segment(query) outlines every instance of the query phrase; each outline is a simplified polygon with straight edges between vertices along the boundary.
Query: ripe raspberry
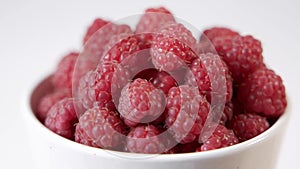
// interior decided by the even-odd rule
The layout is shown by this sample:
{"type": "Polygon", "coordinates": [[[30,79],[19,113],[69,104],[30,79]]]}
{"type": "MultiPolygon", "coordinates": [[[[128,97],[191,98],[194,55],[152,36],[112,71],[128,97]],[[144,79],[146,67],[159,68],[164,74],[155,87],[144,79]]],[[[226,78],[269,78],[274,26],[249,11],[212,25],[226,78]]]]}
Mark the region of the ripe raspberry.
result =
{"type": "Polygon", "coordinates": [[[162,71],[161,71],[159,72],[158,72],[156,76],[152,79],[150,80],[156,88],[160,89],[166,94],[168,93],[169,89],[173,87],[178,86],[177,82],[176,81],[171,75],[166,72],[162,71]]]}
{"type": "Polygon", "coordinates": [[[72,85],[73,75],[75,64],[79,54],[76,52],[71,52],[63,57],[61,61],[59,63],[53,76],[52,81],[53,85],[58,89],[68,89],[71,93],[72,89],[72,85]]]}
{"type": "Polygon", "coordinates": [[[169,131],[173,134],[175,139],[179,142],[185,144],[183,143],[188,143],[192,142],[197,139],[200,134],[203,125],[206,120],[208,114],[210,109],[210,105],[207,101],[204,96],[200,95],[197,89],[186,85],[183,85],[178,87],[174,87],[170,89],[168,95],[166,109],[167,107],[166,114],[166,125],[169,127],[169,131]]]}
{"type": "Polygon", "coordinates": [[[110,110],[106,108],[101,108],[97,106],[88,110],[80,117],[79,122],[76,127],[75,136],[75,140],[76,142],[95,147],[109,149],[116,149],[120,150],[121,147],[125,140],[126,130],[123,123],[120,119],[117,112],[110,110]]]}
{"type": "Polygon", "coordinates": [[[173,71],[182,67],[190,64],[197,56],[196,52],[197,50],[197,45],[196,40],[193,36],[191,32],[181,24],[177,23],[169,24],[162,28],[153,38],[153,42],[152,47],[150,51],[152,56],[152,61],[157,69],[169,72],[169,71],[173,71]]]}
{"type": "Polygon", "coordinates": [[[217,149],[233,145],[238,143],[239,141],[237,137],[235,136],[233,131],[229,129],[222,125],[214,123],[210,123],[212,124],[209,124],[203,134],[203,138],[201,138],[201,141],[203,141],[203,143],[201,147],[197,148],[196,152],[197,151],[205,151],[210,150],[217,149]]]}
{"type": "Polygon", "coordinates": [[[83,44],[85,44],[90,37],[97,31],[105,25],[110,23],[110,22],[100,18],[96,18],[93,22],[92,25],[89,26],[83,40],[83,44]]]}
{"type": "Polygon", "coordinates": [[[228,36],[232,37],[240,35],[239,34],[239,33],[228,28],[222,27],[212,27],[212,28],[204,30],[204,31],[200,37],[200,42],[201,42],[205,41],[204,42],[208,40],[213,41],[215,38],[228,36]]]}
{"type": "Polygon", "coordinates": [[[37,114],[36,114],[39,120],[44,123],[45,120],[47,116],[47,114],[51,107],[59,101],[63,99],[71,96],[70,92],[67,90],[56,90],[54,92],[44,96],[40,101],[38,105],[38,109],[37,114]]]}
{"type": "Polygon", "coordinates": [[[129,83],[122,89],[121,94],[119,101],[118,109],[122,117],[126,119],[125,121],[126,125],[133,127],[139,123],[145,123],[150,122],[159,117],[164,110],[165,106],[165,100],[163,92],[160,90],[155,88],[152,83],[144,79],[137,78],[133,82],[129,83]],[[127,122],[131,121],[131,123],[127,122]]]}
{"type": "Polygon", "coordinates": [[[232,128],[235,133],[237,137],[240,141],[245,141],[250,139],[260,134],[269,128],[269,124],[266,118],[259,115],[246,113],[247,114],[240,114],[235,116],[229,124],[230,128],[232,128]]]}
{"type": "Polygon", "coordinates": [[[224,37],[218,37],[213,40],[213,43],[217,52],[226,63],[232,75],[235,84],[239,84],[251,73],[263,65],[263,60],[261,42],[251,36],[228,36],[224,37]]]}
{"type": "Polygon", "coordinates": [[[66,98],[62,100],[53,105],[49,111],[48,112],[45,122],[45,126],[54,132],[66,138],[73,140],[74,138],[75,125],[78,121],[78,120],[74,106],[75,99],[71,98],[66,98]]]}
{"type": "Polygon", "coordinates": [[[166,94],[168,93],[169,89],[173,87],[178,86],[178,85],[175,79],[168,73],[164,71],[159,71],[156,69],[146,69],[136,75],[135,78],[140,78],[145,79],[151,82],[156,88],[160,89],[166,94]]]}
{"type": "Polygon", "coordinates": [[[227,66],[218,56],[211,53],[207,53],[205,54],[201,54],[200,57],[194,60],[191,65],[190,71],[187,72],[186,79],[186,84],[193,86],[198,86],[199,92],[205,95],[210,102],[212,96],[217,96],[218,102],[223,100],[227,102],[231,100],[232,94],[233,93],[232,86],[232,80],[227,66]]]}
{"type": "Polygon", "coordinates": [[[137,153],[152,154],[161,153],[164,149],[164,147],[159,137],[158,136],[160,132],[155,126],[151,125],[146,125],[148,126],[139,126],[135,128],[132,129],[127,136],[126,141],[126,147],[127,151],[137,153]]]}
{"type": "Polygon", "coordinates": [[[274,71],[267,68],[262,68],[249,75],[245,82],[241,84],[238,90],[238,96],[239,100],[243,105],[246,112],[251,113],[257,113],[262,114],[267,117],[278,117],[283,114],[287,105],[285,89],[283,82],[280,76],[275,73],[274,71]]]}
{"type": "Polygon", "coordinates": [[[112,23],[108,23],[103,26],[91,36],[85,45],[80,55],[78,63],[76,69],[75,76],[79,79],[89,71],[95,69],[103,56],[107,53],[112,46],[113,45],[121,39],[128,36],[132,35],[133,33],[129,26],[127,25],[120,25],[112,23]],[[116,41],[111,41],[114,40],[116,41]]]}
{"type": "Polygon", "coordinates": [[[147,9],[143,15],[142,14],[141,18],[136,26],[135,34],[140,34],[141,39],[146,42],[146,43],[151,44],[151,43],[153,36],[158,30],[160,28],[164,25],[168,23],[174,23],[176,22],[174,17],[173,16],[170,11],[163,7],[160,7],[156,8],[151,8],[147,9]]]}
{"type": "Polygon", "coordinates": [[[100,63],[100,64],[107,63],[119,63],[124,67],[128,68],[131,72],[133,72],[148,61],[150,57],[149,53],[147,54],[143,51],[144,45],[141,41],[138,36],[134,35],[122,35],[113,37],[107,46],[108,50],[106,54],[101,58],[100,63]]]}
{"type": "Polygon", "coordinates": [[[83,102],[83,106],[87,109],[94,107],[96,105],[100,107],[106,107],[111,110],[115,110],[115,105],[113,101],[117,101],[111,99],[118,99],[121,88],[127,84],[130,74],[127,70],[118,65],[110,63],[103,64],[95,70],[89,72],[80,80],[79,85],[77,92],[74,96],[83,102]]]}
{"type": "Polygon", "coordinates": [[[132,35],[133,33],[129,26],[127,25],[120,25],[112,23],[108,23],[104,25],[93,34],[85,44],[83,49],[77,62],[75,70],[73,79],[74,83],[74,88],[76,89],[78,88],[80,79],[89,71],[96,69],[97,66],[101,59],[108,51],[111,47],[112,43],[114,45],[119,40],[125,37],[132,35]],[[117,40],[115,42],[111,41],[113,40],[117,40]]]}
{"type": "Polygon", "coordinates": [[[218,110],[224,106],[218,106],[218,105],[214,107],[214,110],[212,112],[214,116],[213,117],[213,121],[222,125],[224,125],[233,118],[234,111],[234,107],[232,102],[228,102],[227,104],[226,102],[224,109],[222,110],[218,110]],[[222,112],[221,114],[219,113],[222,112]]]}

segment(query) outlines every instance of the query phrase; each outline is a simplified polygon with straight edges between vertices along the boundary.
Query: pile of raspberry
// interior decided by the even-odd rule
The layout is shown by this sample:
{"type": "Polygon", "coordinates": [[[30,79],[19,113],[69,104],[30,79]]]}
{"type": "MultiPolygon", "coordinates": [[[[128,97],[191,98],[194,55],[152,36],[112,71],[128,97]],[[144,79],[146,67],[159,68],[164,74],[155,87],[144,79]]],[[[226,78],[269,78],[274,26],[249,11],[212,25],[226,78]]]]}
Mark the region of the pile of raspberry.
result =
{"type": "Polygon", "coordinates": [[[250,35],[243,35],[236,31],[223,27],[214,27],[204,30],[200,37],[194,37],[191,31],[182,24],[178,23],[170,11],[163,7],[147,9],[142,15],[133,31],[129,25],[116,23],[104,19],[98,18],[89,26],[83,39],[83,51],[73,51],[66,54],[59,63],[55,71],[51,77],[52,91],[41,98],[36,113],[37,118],[49,129],[61,136],[79,143],[98,148],[127,152],[153,154],[166,154],[199,152],[217,149],[237,144],[248,140],[266,131],[285,111],[287,104],[284,84],[280,76],[264,64],[262,46],[261,41],[250,35]]]}

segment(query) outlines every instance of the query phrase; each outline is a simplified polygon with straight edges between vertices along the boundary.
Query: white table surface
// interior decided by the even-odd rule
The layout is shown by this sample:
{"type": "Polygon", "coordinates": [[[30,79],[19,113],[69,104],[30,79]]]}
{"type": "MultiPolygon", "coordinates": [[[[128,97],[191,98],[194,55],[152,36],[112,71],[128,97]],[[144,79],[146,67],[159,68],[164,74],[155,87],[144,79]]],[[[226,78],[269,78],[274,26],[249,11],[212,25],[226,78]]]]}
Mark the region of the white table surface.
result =
{"type": "Polygon", "coordinates": [[[28,143],[22,114],[21,103],[28,86],[38,77],[52,71],[61,56],[71,50],[80,49],[81,39],[85,31],[86,26],[96,17],[103,17],[114,20],[133,14],[141,13],[146,7],[163,5],[170,9],[174,14],[200,29],[214,25],[227,25],[245,34],[252,34],[261,40],[264,48],[264,57],[267,64],[283,77],[289,96],[292,114],[278,161],[277,169],[298,168],[300,144],[299,124],[300,118],[300,109],[299,105],[300,95],[299,81],[300,63],[300,21],[300,1],[295,0],[277,1],[259,0],[243,1],[195,1],[189,0],[179,1],[161,1],[153,0],[149,1],[136,0],[118,1],[114,0],[102,1],[98,0],[90,1],[83,0],[75,1],[49,1],[45,2],[36,0],[0,0],[0,7],[0,114],[0,168],[30,168],[33,163],[30,159],[28,143]]]}

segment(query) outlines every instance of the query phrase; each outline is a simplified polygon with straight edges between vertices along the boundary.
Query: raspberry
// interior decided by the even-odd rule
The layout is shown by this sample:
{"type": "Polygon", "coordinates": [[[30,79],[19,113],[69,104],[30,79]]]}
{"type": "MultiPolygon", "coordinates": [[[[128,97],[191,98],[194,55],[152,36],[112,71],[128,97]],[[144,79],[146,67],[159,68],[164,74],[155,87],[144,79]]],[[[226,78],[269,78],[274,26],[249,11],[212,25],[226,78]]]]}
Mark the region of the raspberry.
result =
{"type": "Polygon", "coordinates": [[[78,120],[74,106],[75,99],[71,98],[66,98],[62,100],[53,105],[49,111],[48,110],[47,116],[45,122],[45,126],[54,132],[66,138],[73,140],[74,138],[75,123],[79,122],[78,121],[78,120]]]}
{"type": "Polygon", "coordinates": [[[235,116],[229,124],[230,128],[232,128],[236,135],[240,141],[245,141],[250,139],[260,134],[269,128],[269,124],[266,118],[259,115],[246,113],[247,114],[240,114],[235,116]]]}
{"type": "Polygon", "coordinates": [[[197,57],[196,51],[197,49],[197,45],[196,40],[193,36],[191,32],[181,24],[177,23],[169,24],[162,28],[153,38],[153,43],[150,52],[152,56],[152,61],[156,68],[160,70],[167,71],[167,72],[176,70],[183,67],[183,66],[188,65],[197,57]]]}
{"type": "Polygon", "coordinates": [[[75,140],[76,142],[95,147],[109,149],[120,149],[125,140],[126,129],[123,123],[120,119],[117,112],[113,111],[106,108],[101,108],[97,106],[88,110],[80,117],[79,122],[76,127],[75,136],[75,140]]]}
{"type": "Polygon", "coordinates": [[[53,76],[52,81],[54,86],[58,89],[67,89],[70,91],[72,91],[72,80],[75,64],[77,60],[79,54],[76,52],[71,52],[63,57],[62,59],[59,63],[53,76]]]}
{"type": "Polygon", "coordinates": [[[239,141],[237,137],[235,136],[233,131],[229,129],[222,125],[214,123],[210,123],[212,124],[209,124],[203,134],[203,138],[201,138],[201,141],[204,143],[195,151],[205,151],[210,150],[217,149],[233,145],[238,143],[239,141]]]}
{"type": "Polygon", "coordinates": [[[75,74],[74,74],[78,80],[79,79],[89,71],[95,69],[103,56],[108,52],[110,48],[114,45],[121,39],[128,36],[134,34],[128,25],[120,25],[112,23],[107,23],[99,29],[91,36],[85,45],[80,55],[75,74]],[[116,41],[111,41],[114,40],[116,41]]]}
{"type": "Polygon", "coordinates": [[[166,72],[162,71],[158,72],[157,74],[154,78],[150,80],[156,88],[160,89],[166,94],[168,93],[169,89],[173,87],[178,86],[176,80],[170,75],[166,72]]]}
{"type": "Polygon", "coordinates": [[[107,48],[109,48],[107,53],[101,58],[100,63],[100,64],[107,63],[119,63],[123,66],[127,68],[132,72],[134,72],[140,65],[144,65],[144,63],[148,61],[148,58],[150,58],[150,55],[142,52],[144,45],[136,35],[131,36],[125,35],[119,35],[121,36],[117,36],[113,37],[107,46],[107,48]],[[138,65],[136,64],[139,63],[138,65]]]}
{"type": "Polygon", "coordinates": [[[114,111],[115,105],[112,99],[118,98],[119,93],[122,87],[126,85],[131,74],[125,69],[120,66],[112,63],[101,64],[101,67],[98,67],[96,70],[90,71],[80,80],[78,89],[75,97],[79,98],[83,103],[83,105],[86,109],[94,107],[96,105],[100,107],[106,107],[114,111]],[[114,98],[111,97],[114,96],[114,98]]]}
{"type": "Polygon", "coordinates": [[[159,137],[158,136],[160,132],[155,126],[151,125],[146,125],[148,126],[139,126],[135,128],[132,129],[127,136],[126,143],[126,147],[127,151],[137,153],[152,154],[161,153],[164,149],[164,147],[159,137]]]}
{"type": "Polygon", "coordinates": [[[38,104],[38,109],[37,114],[36,114],[39,120],[44,123],[45,120],[47,116],[47,114],[51,107],[59,101],[63,99],[71,96],[70,92],[67,90],[56,90],[54,92],[44,96],[40,101],[39,106],[38,104]]]}
{"type": "Polygon", "coordinates": [[[222,27],[212,27],[212,28],[204,30],[204,31],[200,37],[200,42],[206,42],[208,40],[213,41],[215,38],[220,37],[230,36],[231,37],[238,36],[239,34],[239,33],[228,28],[222,27]]]}
{"type": "Polygon", "coordinates": [[[89,26],[83,40],[83,44],[85,44],[90,37],[97,31],[105,25],[110,23],[110,22],[100,18],[96,18],[93,22],[92,25],[89,26]]]}
{"type": "Polygon", "coordinates": [[[244,108],[246,112],[251,113],[257,113],[262,114],[267,117],[278,117],[283,114],[287,105],[285,89],[283,82],[280,76],[276,74],[273,70],[264,67],[260,69],[249,75],[245,82],[241,84],[238,90],[238,100],[242,103],[244,108]]]}
{"type": "Polygon", "coordinates": [[[156,69],[146,69],[136,75],[135,78],[140,78],[145,79],[151,82],[156,88],[160,89],[166,94],[168,93],[169,89],[173,87],[178,86],[177,82],[176,81],[171,75],[164,71],[159,71],[156,69]]]}
{"type": "Polygon", "coordinates": [[[213,120],[213,121],[218,123],[224,125],[233,118],[234,110],[234,106],[232,102],[228,102],[227,104],[226,102],[224,109],[222,110],[218,110],[222,107],[220,106],[216,106],[213,112],[211,113],[214,113],[213,120]],[[219,113],[222,112],[220,117],[219,113]]]}
{"type": "Polygon", "coordinates": [[[238,84],[242,82],[248,75],[263,65],[263,60],[261,42],[251,36],[227,36],[223,37],[218,37],[213,40],[213,43],[217,52],[226,63],[231,73],[234,80],[234,84],[238,84]]]}
{"type": "Polygon", "coordinates": [[[119,101],[118,109],[122,117],[126,119],[125,121],[126,125],[130,126],[134,126],[139,123],[143,123],[152,121],[160,116],[160,114],[164,111],[165,105],[165,100],[163,92],[160,90],[155,88],[152,83],[144,79],[137,78],[133,82],[129,83],[122,89],[121,94],[119,101]],[[127,122],[131,121],[131,123],[127,122]]]}
{"type": "Polygon", "coordinates": [[[119,25],[112,23],[107,23],[95,32],[93,34],[85,44],[85,45],[78,59],[75,70],[74,75],[74,85],[76,89],[77,89],[79,85],[79,81],[87,72],[95,69],[103,56],[104,55],[106,54],[111,47],[113,45],[121,39],[125,37],[134,34],[128,25],[119,25]],[[111,40],[115,40],[114,42],[111,40]]]}
{"type": "Polygon", "coordinates": [[[151,8],[147,9],[143,15],[142,14],[141,18],[136,26],[135,34],[140,34],[141,39],[146,42],[146,43],[151,44],[152,39],[154,34],[158,31],[159,28],[168,23],[174,23],[176,22],[174,17],[173,16],[170,11],[163,7],[160,7],[156,8],[151,8]]]}
{"type": "Polygon", "coordinates": [[[207,53],[205,54],[201,54],[200,57],[194,60],[191,65],[190,71],[187,72],[186,79],[186,84],[188,84],[194,86],[198,86],[199,92],[207,97],[208,100],[211,100],[211,96],[217,96],[221,98],[217,100],[222,102],[222,98],[226,98],[226,102],[230,101],[232,96],[233,91],[232,88],[232,79],[229,73],[228,67],[227,66],[218,56],[211,53],[207,53]]]}
{"type": "Polygon", "coordinates": [[[174,87],[170,89],[168,95],[166,109],[167,107],[166,118],[166,124],[169,128],[169,130],[173,135],[177,142],[184,143],[188,143],[192,142],[197,139],[201,132],[203,124],[205,122],[210,109],[210,105],[204,97],[200,95],[197,89],[186,85],[183,85],[178,87],[174,87]]]}

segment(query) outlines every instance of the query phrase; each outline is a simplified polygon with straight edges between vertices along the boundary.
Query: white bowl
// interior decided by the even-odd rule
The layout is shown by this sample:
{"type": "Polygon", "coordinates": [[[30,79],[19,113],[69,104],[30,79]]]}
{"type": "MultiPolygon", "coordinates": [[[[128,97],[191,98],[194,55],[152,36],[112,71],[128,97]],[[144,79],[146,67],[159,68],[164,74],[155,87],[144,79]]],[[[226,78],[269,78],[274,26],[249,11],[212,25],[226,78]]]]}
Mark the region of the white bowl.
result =
{"type": "Polygon", "coordinates": [[[48,77],[32,87],[24,101],[24,116],[27,123],[28,131],[31,141],[31,149],[35,164],[36,169],[97,169],[101,168],[110,169],[181,169],[243,169],[274,169],[276,165],[278,155],[280,150],[282,138],[284,137],[285,130],[290,112],[287,110],[268,130],[256,137],[247,141],[228,147],[220,149],[197,153],[176,154],[148,155],[125,153],[106,150],[90,147],[68,140],[54,133],[46,128],[35,116],[33,112],[36,108],[38,101],[51,86],[48,77]]]}

